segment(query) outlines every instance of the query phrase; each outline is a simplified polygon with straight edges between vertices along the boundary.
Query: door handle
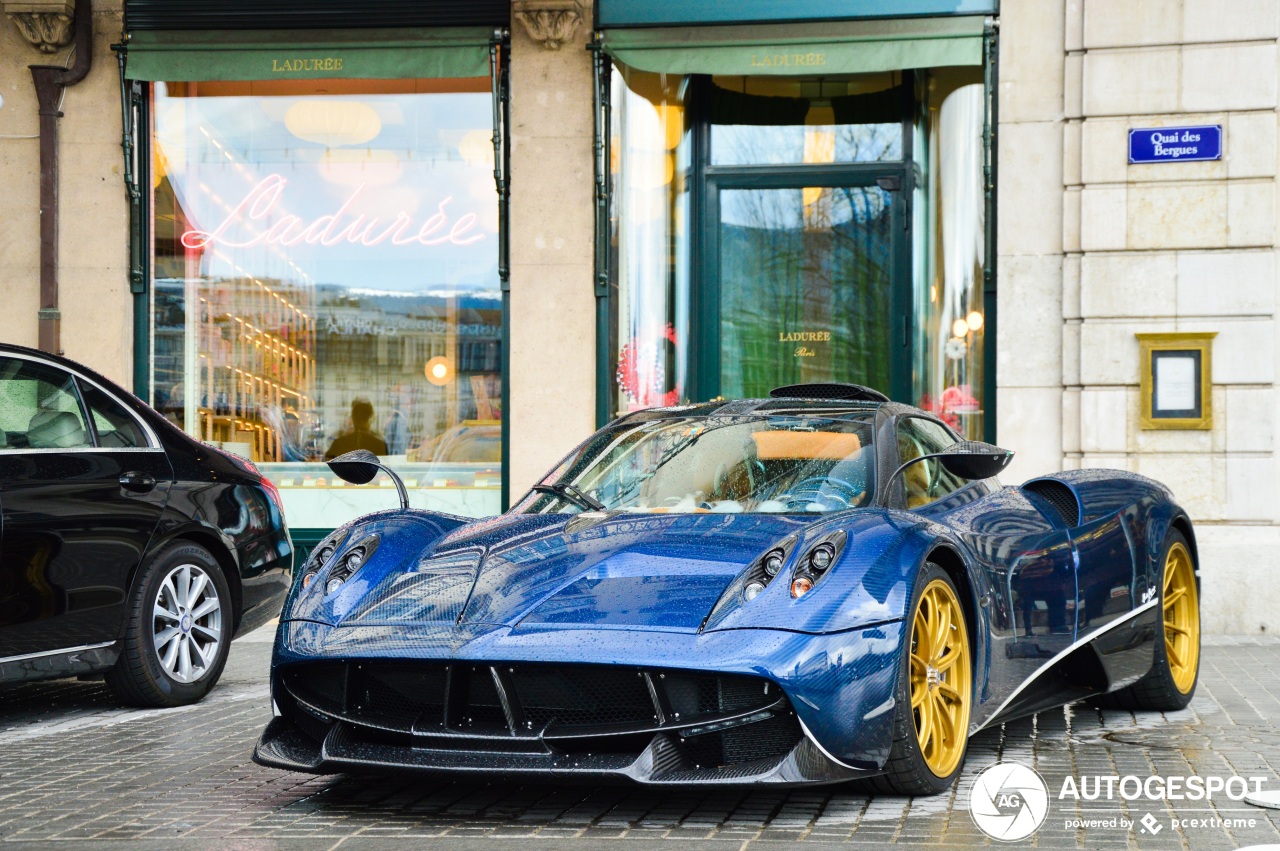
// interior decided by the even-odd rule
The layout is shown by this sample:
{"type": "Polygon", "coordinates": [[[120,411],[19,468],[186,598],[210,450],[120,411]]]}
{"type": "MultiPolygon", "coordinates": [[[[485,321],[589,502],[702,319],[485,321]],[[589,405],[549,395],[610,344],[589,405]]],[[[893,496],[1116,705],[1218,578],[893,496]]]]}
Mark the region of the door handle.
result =
{"type": "Polygon", "coordinates": [[[120,476],[119,481],[122,488],[126,490],[138,493],[146,493],[151,491],[155,487],[156,482],[155,478],[145,473],[133,471],[124,473],[120,476]]]}

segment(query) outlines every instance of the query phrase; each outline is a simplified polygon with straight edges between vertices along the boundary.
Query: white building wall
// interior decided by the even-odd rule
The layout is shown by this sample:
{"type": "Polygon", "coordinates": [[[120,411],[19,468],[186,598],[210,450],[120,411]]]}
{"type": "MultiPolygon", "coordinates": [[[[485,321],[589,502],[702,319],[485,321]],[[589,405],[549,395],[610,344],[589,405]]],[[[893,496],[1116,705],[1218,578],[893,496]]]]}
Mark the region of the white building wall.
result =
{"type": "MultiPolygon", "coordinates": [[[[1048,471],[1058,449],[1064,466],[1125,468],[1167,482],[1196,523],[1201,555],[1204,625],[1209,632],[1254,633],[1280,629],[1280,584],[1270,574],[1280,570],[1280,461],[1273,438],[1280,405],[1275,385],[1280,353],[1276,344],[1277,81],[1280,10],[1277,0],[1066,0],[1005,0],[1002,10],[1000,273],[1000,442],[1013,448],[1035,447],[1012,478],[1048,471]],[[1208,431],[1144,431],[1139,428],[1138,332],[1213,331],[1213,429],[1208,431]],[[1129,165],[1126,138],[1131,128],[1220,123],[1224,129],[1224,157],[1218,162],[1129,165]],[[1053,435],[1048,416],[1033,413],[1020,349],[1033,343],[1018,327],[1029,321],[1061,351],[1061,435],[1053,435]],[[1056,194],[1062,214],[1057,335],[1048,333],[1035,307],[1052,301],[1052,258],[1046,238],[1005,222],[1042,221],[1048,194],[1056,194]],[[1044,15],[1062,13],[1061,44],[1040,54],[1039,79],[1028,78],[1017,55],[1047,27],[1044,15]],[[1057,128],[1062,162],[1056,172],[1016,146],[1047,143],[1031,126],[1057,128]],[[1035,87],[1045,94],[1037,111],[1024,105],[1035,87]],[[1061,57],[1061,99],[1051,86],[1061,57]]],[[[1045,405],[1054,389],[1041,382],[1045,405]]]]}

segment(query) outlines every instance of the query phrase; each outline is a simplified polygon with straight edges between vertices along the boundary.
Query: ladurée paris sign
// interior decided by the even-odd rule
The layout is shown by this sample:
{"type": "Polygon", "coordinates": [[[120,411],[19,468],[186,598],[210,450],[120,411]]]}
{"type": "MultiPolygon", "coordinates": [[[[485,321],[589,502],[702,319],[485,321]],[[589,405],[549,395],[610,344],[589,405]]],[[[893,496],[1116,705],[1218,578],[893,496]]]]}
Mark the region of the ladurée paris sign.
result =
{"type": "Polygon", "coordinates": [[[363,182],[333,211],[310,219],[280,210],[287,179],[279,174],[270,174],[257,184],[210,230],[192,229],[182,233],[181,242],[187,248],[202,249],[212,245],[228,248],[242,248],[264,245],[295,246],[301,244],[331,246],[346,244],[372,247],[384,244],[399,246],[469,245],[484,239],[484,232],[475,232],[478,219],[475,213],[465,213],[455,218],[447,208],[454,198],[447,196],[439,201],[434,212],[421,222],[402,209],[393,215],[375,216],[350,211],[365,190],[363,182]]]}

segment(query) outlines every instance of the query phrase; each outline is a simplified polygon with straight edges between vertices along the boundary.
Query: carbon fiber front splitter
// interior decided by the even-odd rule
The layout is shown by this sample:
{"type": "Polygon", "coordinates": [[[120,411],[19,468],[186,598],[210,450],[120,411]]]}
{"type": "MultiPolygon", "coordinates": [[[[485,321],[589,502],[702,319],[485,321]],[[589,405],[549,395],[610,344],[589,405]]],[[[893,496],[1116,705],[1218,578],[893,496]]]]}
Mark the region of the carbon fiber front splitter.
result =
{"type": "Polygon", "coordinates": [[[333,724],[320,742],[286,719],[277,717],[268,725],[254,751],[253,760],[261,765],[299,772],[323,774],[357,771],[408,771],[452,775],[496,775],[524,780],[628,781],[645,784],[682,785],[761,784],[787,786],[839,783],[878,773],[851,769],[829,759],[806,737],[782,757],[729,766],[709,767],[687,765],[671,735],[659,734],[637,755],[616,753],[573,754],[483,751],[423,748],[361,740],[352,726],[341,722],[333,724]]]}

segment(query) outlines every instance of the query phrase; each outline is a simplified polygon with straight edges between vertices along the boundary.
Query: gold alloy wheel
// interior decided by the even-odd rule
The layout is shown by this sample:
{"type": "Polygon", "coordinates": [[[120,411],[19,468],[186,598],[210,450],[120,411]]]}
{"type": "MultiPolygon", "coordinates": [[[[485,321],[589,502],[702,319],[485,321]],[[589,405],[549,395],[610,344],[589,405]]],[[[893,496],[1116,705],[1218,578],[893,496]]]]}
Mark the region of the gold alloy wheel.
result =
{"type": "Polygon", "coordinates": [[[937,777],[947,777],[956,769],[964,753],[970,713],[971,678],[971,658],[962,607],[951,585],[940,579],[933,579],[924,589],[914,614],[910,662],[911,706],[919,748],[930,771],[937,777]]]}
{"type": "Polygon", "coordinates": [[[1166,558],[1163,581],[1163,613],[1164,635],[1167,662],[1174,685],[1184,695],[1189,693],[1196,681],[1200,640],[1200,629],[1198,599],[1193,565],[1188,551],[1182,542],[1174,542],[1166,558]]]}

